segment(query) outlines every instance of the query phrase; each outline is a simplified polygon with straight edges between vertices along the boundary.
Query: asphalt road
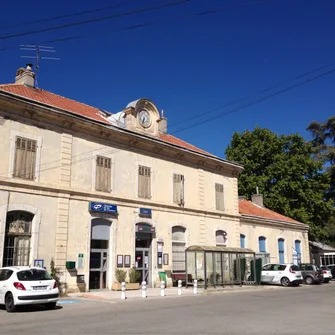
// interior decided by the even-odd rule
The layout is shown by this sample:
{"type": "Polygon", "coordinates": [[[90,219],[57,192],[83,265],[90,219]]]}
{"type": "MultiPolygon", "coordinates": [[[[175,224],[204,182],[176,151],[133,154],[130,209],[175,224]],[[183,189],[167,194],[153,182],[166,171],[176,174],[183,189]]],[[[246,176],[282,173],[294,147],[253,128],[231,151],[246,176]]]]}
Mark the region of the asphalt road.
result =
{"type": "Polygon", "coordinates": [[[0,307],[0,334],[148,334],[314,334],[335,334],[335,282],[323,285],[273,289],[246,292],[191,296],[130,300],[113,302],[95,301],[83,299],[70,299],[63,302],[57,310],[47,311],[42,308],[28,308],[14,314],[10,314],[0,307]]]}

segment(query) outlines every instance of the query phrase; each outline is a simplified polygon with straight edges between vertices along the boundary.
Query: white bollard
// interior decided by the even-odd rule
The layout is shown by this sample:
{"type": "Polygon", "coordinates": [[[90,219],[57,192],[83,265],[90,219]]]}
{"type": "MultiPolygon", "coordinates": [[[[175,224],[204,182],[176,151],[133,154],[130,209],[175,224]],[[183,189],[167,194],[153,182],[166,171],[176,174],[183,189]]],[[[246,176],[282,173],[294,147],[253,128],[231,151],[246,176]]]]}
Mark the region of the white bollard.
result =
{"type": "Polygon", "coordinates": [[[193,291],[194,294],[198,294],[197,281],[198,280],[194,280],[193,291]]]}
{"type": "Polygon", "coordinates": [[[161,281],[161,287],[160,285],[161,291],[160,292],[162,297],[166,296],[165,295],[165,282],[163,281],[161,281]]]}
{"type": "Polygon", "coordinates": [[[121,284],[121,298],[122,300],[126,299],[126,284],[127,283],[123,282],[121,284]]]}
{"type": "Polygon", "coordinates": [[[143,281],[141,285],[142,293],[142,298],[146,298],[147,296],[147,292],[146,281],[143,281]]]}
{"type": "Polygon", "coordinates": [[[180,280],[178,280],[178,295],[181,296],[182,294],[182,281],[180,280]]]}

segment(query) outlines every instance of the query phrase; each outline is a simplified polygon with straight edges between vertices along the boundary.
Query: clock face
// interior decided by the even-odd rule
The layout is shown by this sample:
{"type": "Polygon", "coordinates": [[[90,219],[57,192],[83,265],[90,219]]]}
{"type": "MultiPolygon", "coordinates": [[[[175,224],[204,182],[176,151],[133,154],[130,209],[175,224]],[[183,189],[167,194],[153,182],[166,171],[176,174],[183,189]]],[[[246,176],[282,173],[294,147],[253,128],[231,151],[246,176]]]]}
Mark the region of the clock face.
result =
{"type": "Polygon", "coordinates": [[[145,128],[149,127],[151,123],[150,113],[147,110],[143,109],[138,114],[138,120],[141,126],[145,128]]]}

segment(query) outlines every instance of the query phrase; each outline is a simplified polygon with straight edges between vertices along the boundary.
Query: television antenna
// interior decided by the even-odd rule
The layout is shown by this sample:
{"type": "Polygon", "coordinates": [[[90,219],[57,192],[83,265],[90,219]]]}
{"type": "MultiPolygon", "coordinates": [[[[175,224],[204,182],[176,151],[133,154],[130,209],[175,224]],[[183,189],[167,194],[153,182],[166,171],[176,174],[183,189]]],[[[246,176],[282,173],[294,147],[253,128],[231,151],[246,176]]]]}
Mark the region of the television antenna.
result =
{"type": "Polygon", "coordinates": [[[38,81],[37,81],[39,69],[40,69],[40,61],[43,60],[60,60],[60,58],[56,57],[49,57],[43,56],[43,53],[47,52],[51,53],[55,53],[56,51],[53,47],[49,46],[31,45],[20,45],[20,50],[25,51],[33,51],[35,56],[31,55],[25,55],[20,57],[23,58],[28,58],[35,59],[35,65],[34,63],[35,69],[35,86],[37,89],[38,85],[38,81]]]}

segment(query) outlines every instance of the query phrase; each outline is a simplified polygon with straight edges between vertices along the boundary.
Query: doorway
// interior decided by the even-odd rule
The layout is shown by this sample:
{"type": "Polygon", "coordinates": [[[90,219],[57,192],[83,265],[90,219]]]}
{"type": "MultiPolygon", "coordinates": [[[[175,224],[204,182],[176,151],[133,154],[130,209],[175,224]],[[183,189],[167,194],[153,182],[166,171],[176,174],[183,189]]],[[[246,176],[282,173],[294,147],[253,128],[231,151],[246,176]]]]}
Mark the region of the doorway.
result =
{"type": "Polygon", "coordinates": [[[146,281],[149,287],[151,286],[151,256],[152,258],[151,247],[154,230],[151,226],[142,224],[136,226],[136,233],[135,256],[135,268],[140,274],[139,278],[139,282],[146,281]]]}
{"type": "Polygon", "coordinates": [[[108,253],[108,241],[102,240],[91,240],[90,261],[90,270],[89,289],[106,289],[107,287],[108,253]]]}
{"type": "Polygon", "coordinates": [[[111,223],[109,221],[97,218],[92,220],[91,237],[90,253],[89,286],[89,290],[93,290],[106,289],[108,288],[109,255],[110,243],[110,227],[111,223]]]}

